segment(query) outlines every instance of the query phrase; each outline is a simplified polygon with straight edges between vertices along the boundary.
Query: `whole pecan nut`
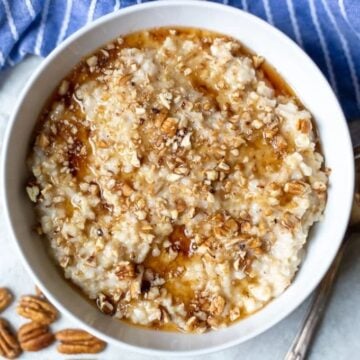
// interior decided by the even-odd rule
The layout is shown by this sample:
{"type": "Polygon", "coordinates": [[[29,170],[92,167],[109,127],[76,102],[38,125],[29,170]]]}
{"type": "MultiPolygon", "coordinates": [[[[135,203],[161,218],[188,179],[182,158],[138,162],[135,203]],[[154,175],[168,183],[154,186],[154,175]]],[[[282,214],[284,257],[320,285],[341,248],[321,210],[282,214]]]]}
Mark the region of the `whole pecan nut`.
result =
{"type": "Polygon", "coordinates": [[[21,349],[18,342],[16,337],[12,331],[10,327],[10,324],[4,319],[0,318],[0,356],[2,356],[6,358],[7,359],[14,359],[18,357],[21,353],[21,349]]]}
{"type": "Polygon", "coordinates": [[[55,339],[54,335],[50,331],[48,325],[42,324],[35,322],[31,322],[26,324],[22,325],[18,331],[18,339],[20,343],[21,348],[25,351],[38,351],[43,349],[47,347],[52,344],[55,339]]]}
{"type": "Polygon", "coordinates": [[[83,354],[85,353],[90,354],[94,354],[103,351],[106,346],[106,343],[90,334],[85,331],[78,329],[67,329],[57,332],[55,336],[57,340],[61,342],[57,349],[59,353],[66,354],[83,354]]]}
{"type": "Polygon", "coordinates": [[[0,312],[1,312],[7,308],[10,304],[13,298],[13,297],[10,291],[6,288],[0,288],[0,312]]]}
{"type": "Polygon", "coordinates": [[[37,296],[28,295],[26,296],[22,296],[19,303],[17,307],[17,313],[22,316],[36,322],[44,324],[51,324],[56,320],[58,316],[58,312],[56,308],[45,299],[41,298],[37,296]]]}

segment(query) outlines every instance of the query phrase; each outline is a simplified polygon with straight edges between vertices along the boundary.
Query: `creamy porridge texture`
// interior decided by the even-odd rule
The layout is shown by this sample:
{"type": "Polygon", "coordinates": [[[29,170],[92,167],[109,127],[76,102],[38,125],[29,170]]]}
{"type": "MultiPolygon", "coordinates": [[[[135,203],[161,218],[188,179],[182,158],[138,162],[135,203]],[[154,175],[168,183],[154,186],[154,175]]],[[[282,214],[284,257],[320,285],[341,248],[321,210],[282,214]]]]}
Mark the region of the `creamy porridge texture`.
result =
{"type": "Polygon", "coordinates": [[[285,87],[279,87],[269,77],[262,58],[245,52],[239,42],[221,35],[194,29],[154,29],[114,40],[87,58],[59,85],[57,92],[42,113],[29,161],[33,175],[27,186],[29,197],[35,202],[39,221],[38,232],[44,234],[52,255],[68,279],[79,287],[105,313],[133,323],[162,329],[198,332],[220,328],[257,311],[289,286],[298,268],[311,225],[320,219],[325,206],[328,177],[310,114],[285,87]]]}

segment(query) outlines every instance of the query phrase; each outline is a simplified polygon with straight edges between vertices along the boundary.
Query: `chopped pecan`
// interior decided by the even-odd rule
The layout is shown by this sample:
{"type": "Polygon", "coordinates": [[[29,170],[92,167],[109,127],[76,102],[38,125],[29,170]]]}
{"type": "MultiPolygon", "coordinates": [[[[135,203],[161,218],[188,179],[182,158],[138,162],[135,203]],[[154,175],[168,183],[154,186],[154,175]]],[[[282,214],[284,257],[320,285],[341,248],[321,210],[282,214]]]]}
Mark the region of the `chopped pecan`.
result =
{"type": "Polygon", "coordinates": [[[297,130],[305,134],[308,134],[311,130],[312,126],[310,121],[309,120],[301,119],[297,121],[297,130]]]}
{"type": "Polygon", "coordinates": [[[117,306],[116,313],[116,315],[115,315],[117,319],[121,319],[124,318],[127,312],[129,305],[121,302],[119,302],[117,306]]]}
{"type": "Polygon", "coordinates": [[[47,347],[52,344],[55,338],[53,334],[50,331],[48,326],[46,325],[35,322],[30,322],[22,325],[18,331],[18,339],[20,343],[21,348],[25,351],[38,351],[43,349],[47,347]]]}
{"type": "Polygon", "coordinates": [[[220,227],[215,227],[213,230],[213,232],[216,238],[220,238],[227,237],[229,234],[229,232],[225,229],[223,227],[219,226],[220,227]]]}
{"type": "Polygon", "coordinates": [[[22,296],[19,303],[17,307],[17,313],[21,316],[43,324],[51,324],[56,320],[58,316],[58,312],[56,308],[45,299],[35,296],[28,295],[26,296],[22,296]]]}
{"type": "Polygon", "coordinates": [[[129,197],[134,191],[132,187],[128,184],[126,183],[124,183],[121,187],[122,192],[125,197],[129,197]]]}
{"type": "Polygon", "coordinates": [[[273,149],[274,147],[275,151],[282,152],[286,150],[287,148],[287,143],[284,137],[283,136],[278,134],[279,135],[276,135],[272,141],[273,149]]]}
{"type": "Polygon", "coordinates": [[[251,217],[249,213],[245,210],[241,210],[239,216],[241,219],[247,221],[251,221],[251,217]]]}
{"type": "Polygon", "coordinates": [[[73,257],[69,256],[66,255],[62,257],[59,262],[60,266],[64,268],[68,267],[72,260],[72,258],[73,257]]]}
{"type": "Polygon", "coordinates": [[[209,311],[213,316],[219,316],[222,312],[224,310],[225,304],[225,300],[222,296],[218,295],[216,295],[212,300],[210,304],[209,311]]]}
{"type": "Polygon", "coordinates": [[[190,171],[190,169],[184,165],[180,165],[180,166],[174,169],[174,173],[180,175],[188,175],[190,171]]]}
{"type": "Polygon", "coordinates": [[[100,140],[96,142],[96,146],[100,148],[108,148],[109,146],[110,145],[103,140],[100,140]]]}
{"type": "Polygon", "coordinates": [[[255,68],[259,68],[264,62],[264,58],[261,56],[254,55],[252,58],[253,62],[255,68]]]}
{"type": "Polygon", "coordinates": [[[231,218],[227,220],[226,220],[224,224],[224,228],[230,232],[233,233],[237,231],[239,227],[237,222],[233,219],[231,218]]]}
{"type": "Polygon", "coordinates": [[[217,166],[218,169],[222,171],[227,172],[230,170],[230,166],[226,163],[223,161],[221,161],[217,166]]]}
{"type": "Polygon", "coordinates": [[[204,333],[202,332],[206,331],[206,324],[195,316],[191,316],[186,322],[185,327],[186,330],[190,332],[200,333],[204,333]]]}
{"type": "Polygon", "coordinates": [[[186,202],[182,199],[177,199],[175,203],[176,203],[176,210],[179,212],[177,213],[181,213],[185,211],[187,207],[186,202]]]}
{"type": "Polygon", "coordinates": [[[299,223],[299,219],[294,215],[289,212],[286,212],[283,216],[280,223],[281,223],[281,225],[291,231],[295,229],[296,225],[299,223]]]}
{"type": "Polygon", "coordinates": [[[65,80],[63,80],[60,85],[58,90],[58,94],[62,96],[63,96],[68,92],[69,88],[69,81],[65,80]]]}
{"type": "Polygon", "coordinates": [[[307,188],[307,184],[301,181],[293,181],[286,183],[284,187],[284,191],[287,193],[295,195],[299,195],[303,194],[306,190],[307,188]]]}
{"type": "Polygon", "coordinates": [[[275,135],[279,132],[279,129],[276,127],[268,127],[263,131],[263,135],[266,140],[270,140],[274,139],[275,135]]]}
{"type": "Polygon", "coordinates": [[[172,137],[176,134],[178,121],[176,118],[169,117],[165,119],[161,125],[161,129],[168,137],[172,137]]]}
{"type": "Polygon", "coordinates": [[[138,277],[139,278],[131,282],[130,287],[130,295],[132,299],[138,299],[141,293],[141,279],[138,277]]]}
{"type": "Polygon", "coordinates": [[[218,328],[220,321],[219,321],[220,319],[215,316],[209,316],[207,319],[207,324],[210,325],[211,328],[216,329],[218,328]]]}
{"type": "Polygon", "coordinates": [[[241,224],[241,233],[242,233],[246,234],[250,232],[251,228],[252,227],[250,222],[248,221],[242,221],[241,224]]]}
{"type": "Polygon", "coordinates": [[[86,60],[86,62],[90,68],[94,67],[98,64],[98,60],[97,56],[94,55],[90,57],[86,60]]]}
{"type": "Polygon", "coordinates": [[[85,262],[87,266],[95,268],[97,265],[97,261],[96,254],[94,253],[90,255],[85,261],[85,262]]]}
{"type": "Polygon", "coordinates": [[[42,133],[37,137],[36,141],[36,145],[42,149],[44,149],[51,144],[47,136],[43,133],[42,133]]]}
{"type": "Polygon", "coordinates": [[[155,115],[155,121],[154,123],[156,127],[160,128],[165,119],[167,118],[168,114],[168,109],[164,108],[161,109],[161,110],[154,108],[153,107],[152,111],[155,115]]]}
{"type": "Polygon", "coordinates": [[[327,186],[324,182],[320,181],[316,181],[312,184],[312,188],[316,191],[320,193],[323,192],[325,192],[327,188],[327,186]]]}
{"type": "Polygon", "coordinates": [[[221,225],[224,221],[223,215],[219,213],[216,213],[216,214],[212,216],[210,220],[216,225],[221,225]]]}
{"type": "Polygon", "coordinates": [[[118,84],[121,85],[125,85],[132,77],[132,75],[131,74],[127,74],[123,76],[118,80],[118,84]]]}
{"type": "Polygon", "coordinates": [[[15,336],[10,327],[10,324],[4,319],[0,318],[0,355],[8,359],[14,359],[18,357],[21,353],[21,349],[19,344],[15,336]]]}
{"type": "Polygon", "coordinates": [[[161,305],[160,304],[159,308],[161,312],[161,318],[160,318],[163,323],[165,324],[169,323],[171,319],[171,315],[169,313],[166,308],[161,305]]]}
{"type": "Polygon", "coordinates": [[[106,346],[106,343],[90,334],[85,331],[78,329],[66,329],[61,331],[57,332],[55,336],[57,340],[61,342],[57,349],[59,353],[66,354],[94,354],[103,351],[106,346]]]}
{"type": "Polygon", "coordinates": [[[115,313],[116,309],[115,305],[113,303],[112,299],[108,296],[102,293],[100,293],[97,298],[96,301],[96,303],[98,307],[101,311],[102,312],[107,315],[112,315],[115,313]]]}
{"type": "Polygon", "coordinates": [[[115,274],[119,279],[120,280],[125,280],[132,279],[136,277],[134,264],[128,261],[122,261],[116,266],[115,270],[115,274]]]}
{"type": "Polygon", "coordinates": [[[247,246],[252,249],[256,249],[261,248],[263,244],[262,243],[261,239],[256,237],[254,238],[250,238],[247,242],[247,246]]]}
{"type": "Polygon", "coordinates": [[[7,308],[10,304],[13,298],[13,297],[10,291],[6,288],[0,288],[0,312],[1,312],[7,308]]]}
{"type": "Polygon", "coordinates": [[[208,180],[213,181],[217,180],[218,176],[218,172],[215,170],[208,170],[210,171],[206,171],[206,176],[208,180]]]}
{"type": "Polygon", "coordinates": [[[26,189],[27,193],[29,197],[32,202],[36,203],[39,195],[40,195],[40,191],[39,187],[35,185],[30,185],[32,186],[27,186],[26,189]]]}

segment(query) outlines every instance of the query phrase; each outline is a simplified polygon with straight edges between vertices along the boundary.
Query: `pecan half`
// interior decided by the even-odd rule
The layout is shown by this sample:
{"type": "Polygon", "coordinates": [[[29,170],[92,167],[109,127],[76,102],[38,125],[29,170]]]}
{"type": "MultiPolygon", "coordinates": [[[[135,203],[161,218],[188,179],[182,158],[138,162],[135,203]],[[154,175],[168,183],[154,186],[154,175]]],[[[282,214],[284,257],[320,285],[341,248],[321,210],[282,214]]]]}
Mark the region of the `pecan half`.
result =
{"type": "Polygon", "coordinates": [[[58,312],[56,308],[45,299],[36,296],[29,295],[25,296],[22,296],[16,310],[19,315],[32,320],[39,323],[46,324],[51,324],[56,320],[58,316],[58,312]]]}
{"type": "Polygon", "coordinates": [[[47,347],[52,344],[55,339],[54,335],[50,331],[48,326],[46,325],[34,322],[32,322],[22,325],[18,331],[18,339],[20,343],[21,348],[25,351],[38,351],[47,347]]]}
{"type": "Polygon", "coordinates": [[[4,319],[0,318],[0,355],[8,359],[14,359],[18,357],[21,353],[21,349],[17,340],[16,337],[12,331],[10,327],[10,324],[4,319]]]}
{"type": "Polygon", "coordinates": [[[0,312],[1,312],[7,308],[10,304],[12,301],[13,297],[10,291],[6,288],[0,288],[0,312]]]}
{"type": "Polygon", "coordinates": [[[66,354],[81,354],[85,353],[90,354],[94,354],[103,351],[106,346],[106,343],[90,334],[85,331],[78,329],[67,329],[57,332],[55,336],[57,340],[61,342],[57,349],[59,353],[66,354]]]}

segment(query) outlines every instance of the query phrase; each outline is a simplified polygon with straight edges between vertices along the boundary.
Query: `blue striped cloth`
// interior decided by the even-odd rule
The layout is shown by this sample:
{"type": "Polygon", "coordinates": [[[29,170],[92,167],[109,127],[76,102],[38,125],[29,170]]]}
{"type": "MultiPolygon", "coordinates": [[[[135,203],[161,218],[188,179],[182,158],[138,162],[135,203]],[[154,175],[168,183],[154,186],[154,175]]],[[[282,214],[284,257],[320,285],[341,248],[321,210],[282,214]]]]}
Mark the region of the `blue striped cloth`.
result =
{"type": "MultiPolygon", "coordinates": [[[[315,61],[328,79],[340,100],[348,119],[360,118],[360,0],[223,0],[216,1],[240,8],[264,19],[284,32],[299,44],[315,61]]],[[[20,62],[28,54],[35,54],[41,56],[45,56],[62,41],[75,31],[87,23],[117,9],[141,2],[141,0],[0,0],[0,70],[20,62]]]]}

